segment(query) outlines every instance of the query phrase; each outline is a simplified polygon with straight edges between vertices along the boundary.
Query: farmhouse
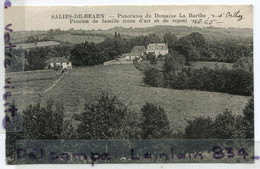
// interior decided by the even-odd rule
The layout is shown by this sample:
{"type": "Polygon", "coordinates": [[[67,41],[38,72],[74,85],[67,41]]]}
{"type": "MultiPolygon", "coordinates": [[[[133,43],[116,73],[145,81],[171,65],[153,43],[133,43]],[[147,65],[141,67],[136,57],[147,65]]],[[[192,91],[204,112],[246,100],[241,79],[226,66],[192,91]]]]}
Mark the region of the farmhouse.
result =
{"type": "Polygon", "coordinates": [[[156,57],[161,54],[161,55],[165,55],[168,54],[168,48],[166,44],[164,43],[155,43],[153,44],[149,44],[147,47],[146,53],[147,53],[151,52],[155,54],[156,57]]]}
{"type": "Polygon", "coordinates": [[[144,56],[146,51],[145,47],[143,46],[134,46],[131,52],[132,53],[129,53],[125,55],[125,59],[132,59],[132,60],[136,58],[138,58],[138,59],[144,56]]]}
{"type": "Polygon", "coordinates": [[[63,69],[72,69],[72,63],[67,59],[63,57],[54,57],[49,59],[45,62],[47,65],[46,69],[47,68],[51,68],[60,67],[63,69]]]}

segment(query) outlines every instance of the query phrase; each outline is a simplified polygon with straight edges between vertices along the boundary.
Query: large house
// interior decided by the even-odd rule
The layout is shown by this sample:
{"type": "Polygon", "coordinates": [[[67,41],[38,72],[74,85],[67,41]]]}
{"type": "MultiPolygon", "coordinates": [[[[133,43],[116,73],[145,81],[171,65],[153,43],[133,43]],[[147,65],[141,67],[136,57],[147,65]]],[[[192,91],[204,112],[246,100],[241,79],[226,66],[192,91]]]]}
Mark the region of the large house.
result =
{"type": "Polygon", "coordinates": [[[47,65],[46,69],[47,68],[54,68],[56,67],[54,66],[59,67],[63,69],[72,69],[72,63],[67,59],[63,57],[54,57],[49,59],[45,62],[47,65]]]}
{"type": "Polygon", "coordinates": [[[149,44],[147,47],[147,48],[146,52],[147,54],[151,52],[152,53],[154,53],[156,57],[161,54],[161,55],[165,55],[168,54],[168,48],[166,44],[164,43],[155,43],[153,44],[149,44]]]}
{"type": "Polygon", "coordinates": [[[125,54],[125,59],[133,59],[138,58],[138,59],[144,56],[146,51],[145,47],[143,46],[134,46],[131,52],[132,53],[129,53],[125,54]]]}

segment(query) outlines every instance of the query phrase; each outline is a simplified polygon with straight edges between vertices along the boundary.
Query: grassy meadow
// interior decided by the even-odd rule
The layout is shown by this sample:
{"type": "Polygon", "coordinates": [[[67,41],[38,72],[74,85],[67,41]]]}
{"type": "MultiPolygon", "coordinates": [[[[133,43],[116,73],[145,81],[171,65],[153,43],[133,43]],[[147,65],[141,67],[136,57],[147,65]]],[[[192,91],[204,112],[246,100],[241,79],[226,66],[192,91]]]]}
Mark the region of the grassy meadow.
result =
{"type": "Polygon", "coordinates": [[[54,41],[65,42],[73,44],[77,44],[85,42],[85,41],[97,43],[101,43],[101,42],[106,39],[104,37],[96,36],[90,36],[76,35],[65,34],[61,35],[55,35],[54,37],[54,41]]]}
{"type": "Polygon", "coordinates": [[[48,92],[43,92],[47,89],[50,88],[53,84],[60,76],[55,70],[15,73],[6,74],[11,77],[11,80],[15,88],[11,89],[13,93],[12,96],[15,100],[21,97],[21,93],[23,99],[17,102],[19,110],[23,110],[27,105],[36,103],[40,100],[43,105],[47,99],[51,98],[57,101],[62,101],[65,107],[66,116],[68,118],[74,114],[82,112],[86,103],[90,103],[95,101],[101,93],[101,91],[106,91],[119,97],[121,101],[125,103],[133,111],[140,112],[141,107],[148,101],[163,107],[169,119],[171,128],[175,132],[183,130],[186,124],[187,124],[185,120],[191,120],[195,117],[204,116],[214,117],[226,109],[232,110],[233,114],[241,114],[244,107],[250,97],[203,91],[182,90],[178,90],[162,88],[149,87],[144,84],[142,80],[142,73],[135,68],[133,64],[129,64],[127,65],[102,65],[98,66],[72,69],[65,73],[63,78],[48,92]],[[36,95],[32,93],[36,91],[36,95]]]}

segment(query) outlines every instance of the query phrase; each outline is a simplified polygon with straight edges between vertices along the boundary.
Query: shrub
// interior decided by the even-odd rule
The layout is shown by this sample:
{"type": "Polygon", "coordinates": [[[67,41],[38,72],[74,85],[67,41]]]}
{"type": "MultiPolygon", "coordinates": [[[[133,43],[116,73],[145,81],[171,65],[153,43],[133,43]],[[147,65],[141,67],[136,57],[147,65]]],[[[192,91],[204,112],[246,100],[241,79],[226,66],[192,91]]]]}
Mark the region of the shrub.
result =
{"type": "Polygon", "coordinates": [[[64,109],[62,104],[58,103],[54,106],[52,100],[48,100],[47,102],[46,109],[45,107],[41,107],[40,103],[39,103],[35,105],[29,105],[23,112],[23,133],[24,139],[59,139],[63,138],[63,133],[65,129],[65,123],[63,119],[64,117],[64,109]]]}
{"type": "Polygon", "coordinates": [[[138,59],[137,58],[133,60],[133,63],[137,70],[138,69],[140,71],[145,71],[150,69],[154,67],[154,66],[150,64],[147,60],[145,60],[138,62],[138,59]]]}
{"type": "Polygon", "coordinates": [[[185,138],[188,139],[232,139],[235,137],[235,133],[238,129],[236,127],[236,117],[229,111],[225,110],[224,112],[218,115],[215,119],[211,119],[210,117],[198,117],[194,119],[196,120],[190,121],[192,120],[188,121],[188,125],[185,129],[185,138]]]}
{"type": "Polygon", "coordinates": [[[224,112],[218,115],[217,116],[214,122],[214,129],[215,129],[213,133],[214,134],[213,137],[219,139],[234,139],[234,134],[237,130],[236,125],[236,120],[235,116],[230,112],[232,111],[225,110],[224,112]]]}
{"type": "Polygon", "coordinates": [[[245,137],[243,138],[249,139],[253,139],[254,137],[254,99],[252,96],[243,110],[243,115],[238,117],[237,127],[240,131],[240,134],[245,137]]]}
{"type": "Polygon", "coordinates": [[[187,121],[188,123],[187,127],[185,129],[185,138],[190,139],[208,139],[213,138],[213,133],[212,133],[214,129],[214,123],[212,119],[208,117],[204,118],[205,117],[197,117],[199,118],[194,118],[196,119],[192,121],[192,120],[187,121]]]}
{"type": "Polygon", "coordinates": [[[150,64],[152,65],[156,65],[158,61],[158,60],[154,54],[150,59],[150,64]]]}
{"type": "Polygon", "coordinates": [[[79,125],[77,129],[77,132],[80,139],[122,139],[133,138],[138,137],[139,128],[138,127],[138,117],[133,117],[133,115],[123,103],[119,101],[116,96],[110,96],[106,93],[103,92],[100,98],[94,103],[90,104],[86,104],[84,112],[80,114],[75,116],[75,120],[79,121],[79,125]]]}
{"type": "Polygon", "coordinates": [[[234,70],[235,69],[239,69],[249,72],[253,72],[253,57],[242,57],[236,61],[233,65],[234,70]]]}
{"type": "Polygon", "coordinates": [[[142,108],[141,110],[142,112],[142,120],[141,124],[142,130],[142,138],[145,139],[168,139],[172,137],[172,133],[170,129],[169,122],[167,118],[166,114],[163,108],[159,106],[158,107],[152,104],[147,102],[142,108]]]}
{"type": "Polygon", "coordinates": [[[155,87],[159,87],[163,86],[164,82],[163,73],[158,70],[159,69],[154,68],[150,68],[150,69],[144,71],[144,77],[143,79],[145,83],[151,86],[155,87]]]}
{"type": "Polygon", "coordinates": [[[253,139],[254,137],[254,103],[253,96],[249,101],[245,108],[243,110],[243,115],[241,115],[237,116],[233,115],[231,111],[226,110],[222,113],[218,115],[217,115],[215,119],[211,119],[210,117],[199,117],[192,121],[188,121],[188,125],[185,129],[185,133],[184,134],[180,133],[178,134],[185,138],[190,139],[253,139]]]}

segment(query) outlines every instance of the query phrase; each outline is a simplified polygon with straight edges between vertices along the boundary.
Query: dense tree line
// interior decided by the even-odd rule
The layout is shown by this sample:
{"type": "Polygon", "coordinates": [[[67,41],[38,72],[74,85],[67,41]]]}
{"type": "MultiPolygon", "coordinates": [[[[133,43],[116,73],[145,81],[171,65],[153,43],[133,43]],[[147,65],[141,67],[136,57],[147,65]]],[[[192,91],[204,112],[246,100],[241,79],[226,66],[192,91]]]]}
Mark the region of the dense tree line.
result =
{"type": "Polygon", "coordinates": [[[241,70],[232,70],[222,69],[224,68],[213,70],[215,69],[210,69],[206,67],[199,69],[192,69],[190,68],[184,69],[180,72],[179,72],[171,79],[167,79],[166,83],[166,87],[168,87],[176,89],[190,89],[210,91],[227,93],[241,95],[245,95],[249,96],[252,95],[253,89],[253,76],[251,73],[241,70]]]}
{"type": "MultiPolygon", "coordinates": [[[[123,38],[116,31],[114,37],[107,37],[103,42],[96,44],[87,42],[71,46],[63,45],[52,48],[53,47],[41,47],[33,48],[24,52],[24,58],[28,61],[25,61],[24,70],[36,70],[45,68],[44,62],[51,57],[57,57],[64,56],[70,59],[75,67],[82,66],[90,66],[102,64],[106,61],[115,59],[124,53],[129,53],[134,46],[143,46],[147,47],[148,44],[153,43],[166,43],[168,46],[170,55],[179,55],[179,58],[184,58],[186,66],[192,63],[200,60],[207,61],[212,61],[229,62],[233,63],[244,57],[248,57],[252,58],[253,47],[252,43],[252,39],[225,39],[221,41],[213,40],[205,40],[203,34],[196,32],[194,32],[188,35],[178,38],[172,33],[168,32],[161,38],[155,34],[142,35],[140,36],[129,38],[123,38]]],[[[49,30],[45,38],[50,39],[55,35],[67,33],[65,31],[57,29],[58,30],[49,30]]],[[[38,38],[37,36],[33,37],[28,37],[28,42],[36,42],[38,38]]],[[[16,60],[14,57],[13,62],[20,63],[20,59],[16,60]]],[[[21,55],[17,51],[15,55],[21,55]]],[[[9,69],[16,71],[14,67],[9,69]]],[[[68,31],[73,33],[73,30],[68,31]]]]}
{"type": "MultiPolygon", "coordinates": [[[[59,103],[55,103],[51,100],[47,101],[46,106],[43,106],[39,104],[27,106],[22,113],[17,113],[15,114],[23,117],[22,124],[22,131],[18,132],[7,132],[7,151],[6,156],[9,158],[10,162],[14,162],[16,154],[15,148],[16,146],[16,141],[24,139],[29,140],[45,140],[78,139],[113,139],[187,139],[254,139],[254,102],[253,97],[251,98],[244,109],[242,115],[234,116],[231,112],[227,110],[213,118],[205,117],[198,117],[193,120],[187,121],[187,125],[183,132],[173,133],[170,127],[169,121],[164,109],[160,106],[147,102],[142,107],[139,112],[135,113],[115,96],[112,96],[106,93],[102,93],[98,99],[92,103],[86,104],[83,112],[72,117],[75,120],[79,122],[79,124],[76,128],[72,124],[73,120],[65,117],[63,104],[59,103]]],[[[9,123],[13,122],[12,118],[18,118],[14,116],[10,116],[9,123]]],[[[9,128],[15,126],[9,124],[9,128]]]]}
{"type": "Polygon", "coordinates": [[[199,69],[189,69],[191,68],[184,69],[176,74],[168,75],[170,74],[165,74],[157,69],[156,68],[152,68],[144,72],[144,82],[150,86],[159,87],[163,87],[177,89],[186,89],[206,91],[220,92],[239,95],[244,95],[248,96],[252,95],[253,91],[253,74],[242,70],[233,70],[221,69],[217,70],[209,69],[207,67],[199,69]]]}
{"type": "Polygon", "coordinates": [[[91,66],[95,65],[102,64],[106,61],[112,60],[118,57],[124,53],[128,53],[131,52],[131,51],[134,46],[142,45],[146,46],[150,43],[154,43],[159,42],[161,41],[159,37],[154,34],[150,34],[145,36],[140,36],[129,39],[123,39],[119,33],[115,32],[115,34],[113,38],[106,38],[106,40],[98,44],[86,42],[84,43],[75,45],[71,52],[71,56],[70,60],[71,60],[73,65],[77,66],[91,66]]]}
{"type": "Polygon", "coordinates": [[[143,46],[147,47],[148,44],[153,43],[166,43],[169,49],[169,53],[172,55],[178,54],[180,57],[185,58],[185,64],[189,66],[191,62],[195,62],[201,60],[206,61],[235,62],[242,57],[252,57],[252,43],[251,39],[230,39],[232,40],[224,39],[223,41],[207,40],[204,37],[202,33],[194,32],[188,35],[178,38],[173,34],[168,32],[164,35],[162,39],[155,34],[142,35],[140,36],[129,38],[131,39],[122,38],[120,34],[115,32],[114,38],[106,38],[106,40],[98,44],[93,44],[86,42],[82,44],[75,45],[74,49],[71,50],[72,55],[71,62],[77,66],[87,66],[92,65],[101,64],[106,61],[111,60],[116,58],[124,53],[129,53],[134,46],[143,46]],[[77,50],[81,50],[78,53],[77,50]]]}
{"type": "Polygon", "coordinates": [[[253,81],[252,64],[250,61],[244,62],[244,58],[241,63],[240,59],[235,65],[235,68],[230,70],[225,68],[208,69],[210,68],[205,67],[198,69],[194,69],[190,67],[185,67],[176,61],[175,56],[167,55],[164,61],[164,70],[159,70],[154,67],[150,67],[143,71],[144,77],[143,79],[145,83],[151,86],[158,87],[163,87],[177,89],[188,89],[206,91],[220,92],[233,94],[240,95],[245,95],[250,96],[253,92],[253,81]]]}

